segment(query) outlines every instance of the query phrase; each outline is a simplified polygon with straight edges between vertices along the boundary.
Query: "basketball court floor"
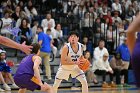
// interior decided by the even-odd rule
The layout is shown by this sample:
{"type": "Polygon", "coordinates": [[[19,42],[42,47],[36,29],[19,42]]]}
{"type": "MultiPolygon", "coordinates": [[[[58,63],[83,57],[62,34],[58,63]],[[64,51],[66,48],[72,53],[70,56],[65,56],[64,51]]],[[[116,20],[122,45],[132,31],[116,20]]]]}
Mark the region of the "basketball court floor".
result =
{"type": "MultiPolygon", "coordinates": [[[[136,87],[126,88],[102,88],[98,87],[100,88],[89,88],[89,93],[140,93],[140,89],[139,91],[136,87]]],[[[64,89],[59,89],[58,93],[81,93],[81,90],[71,90],[70,88],[66,88],[64,89]]],[[[1,93],[18,93],[18,90],[14,90],[10,91],[0,92],[1,93]]],[[[41,92],[37,90],[33,92],[29,91],[25,92],[27,93],[47,93],[45,92],[41,92]]]]}

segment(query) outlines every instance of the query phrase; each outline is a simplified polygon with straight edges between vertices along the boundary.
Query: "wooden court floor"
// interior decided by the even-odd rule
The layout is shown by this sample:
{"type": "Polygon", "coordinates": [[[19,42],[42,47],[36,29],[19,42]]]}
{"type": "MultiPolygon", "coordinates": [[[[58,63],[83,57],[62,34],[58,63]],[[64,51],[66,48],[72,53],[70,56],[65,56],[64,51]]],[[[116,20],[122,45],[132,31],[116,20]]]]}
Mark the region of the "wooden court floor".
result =
{"type": "MultiPolygon", "coordinates": [[[[140,90],[136,89],[138,88],[133,87],[131,88],[107,88],[109,89],[101,88],[89,88],[89,93],[140,93],[140,90]]],[[[59,89],[58,93],[81,93],[81,90],[72,90],[69,88],[65,89],[59,89]]],[[[0,92],[1,93],[18,93],[18,90],[14,90],[10,91],[0,92]]],[[[30,91],[25,92],[28,93],[46,93],[44,92],[36,91],[32,92],[30,91]]]]}

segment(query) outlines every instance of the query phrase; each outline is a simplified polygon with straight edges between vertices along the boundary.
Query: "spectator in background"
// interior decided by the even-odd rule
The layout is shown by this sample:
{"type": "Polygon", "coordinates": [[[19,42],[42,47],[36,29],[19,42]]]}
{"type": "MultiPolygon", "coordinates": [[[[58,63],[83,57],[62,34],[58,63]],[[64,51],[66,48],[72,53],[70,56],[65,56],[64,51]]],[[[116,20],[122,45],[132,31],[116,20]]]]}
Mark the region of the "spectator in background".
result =
{"type": "Polygon", "coordinates": [[[38,26],[37,28],[38,38],[38,42],[41,46],[40,53],[40,57],[43,58],[43,62],[45,67],[46,72],[45,70],[46,74],[45,79],[48,78],[46,79],[51,80],[52,79],[51,74],[50,61],[49,63],[51,48],[51,40],[50,36],[44,33],[43,28],[44,27],[38,26]]]}
{"type": "Polygon", "coordinates": [[[125,4],[125,11],[128,12],[129,10],[129,6],[133,4],[132,3],[131,0],[123,0],[123,1],[125,4]]]}
{"type": "Polygon", "coordinates": [[[132,2],[133,7],[135,11],[139,11],[140,9],[139,2],[135,0],[135,1],[132,2]]]}
{"type": "Polygon", "coordinates": [[[77,15],[80,20],[83,20],[84,19],[84,15],[87,10],[86,9],[85,5],[84,4],[84,0],[82,0],[80,3],[80,5],[77,5],[73,11],[75,15],[77,15]]]}
{"type": "Polygon", "coordinates": [[[114,82],[113,83],[113,78],[110,78],[111,84],[109,85],[111,85],[110,87],[106,81],[106,76],[107,74],[112,75],[114,73],[111,67],[110,66],[109,61],[108,63],[109,54],[108,53],[104,53],[102,58],[100,58],[93,63],[93,68],[92,69],[95,75],[101,75],[102,77],[103,82],[102,87],[106,88],[111,87],[115,87],[116,86],[114,82]]]}
{"type": "Polygon", "coordinates": [[[96,79],[96,77],[92,70],[92,60],[91,55],[89,51],[86,51],[84,54],[85,59],[88,59],[91,64],[90,69],[86,72],[87,82],[89,82],[90,84],[91,81],[95,84],[99,83],[98,82],[96,79]]]}
{"type": "Polygon", "coordinates": [[[37,43],[38,41],[38,36],[36,32],[37,32],[38,22],[39,21],[34,21],[32,29],[33,39],[33,43],[37,43]]]}
{"type": "MultiPolygon", "coordinates": [[[[58,46],[57,48],[60,49],[62,47],[60,46],[59,45],[62,45],[64,43],[63,36],[63,32],[61,28],[61,24],[57,24],[55,29],[56,33],[56,37],[58,44],[58,46]]],[[[56,46],[56,45],[55,44],[55,46],[56,46]]]]}
{"type": "Polygon", "coordinates": [[[26,44],[29,45],[32,43],[33,38],[31,37],[33,37],[32,34],[31,28],[28,27],[29,22],[28,21],[26,18],[23,18],[21,22],[21,23],[20,27],[19,27],[21,31],[18,33],[20,37],[20,41],[19,39],[20,43],[24,43],[22,42],[26,41],[26,44]]]}
{"type": "Polygon", "coordinates": [[[122,23],[122,20],[119,16],[119,12],[117,11],[112,12],[114,13],[114,16],[112,18],[114,24],[117,20],[118,23],[122,23]]]}
{"type": "Polygon", "coordinates": [[[21,6],[16,6],[15,12],[11,14],[13,15],[11,16],[14,20],[15,22],[19,19],[21,10],[20,7],[21,6]]]}
{"type": "MultiPolygon", "coordinates": [[[[93,21],[97,18],[97,14],[93,6],[91,7],[89,7],[89,11],[90,19],[93,21]]],[[[91,28],[93,25],[93,23],[91,23],[91,28]]]]}
{"type": "MultiPolygon", "coordinates": [[[[6,61],[6,51],[3,51],[5,50],[0,49],[0,73],[3,73],[3,76],[1,75],[0,77],[2,82],[5,89],[6,90],[11,90],[11,88],[6,84],[7,83],[9,82],[7,82],[5,83],[4,78],[6,81],[7,79],[11,81],[13,89],[14,88],[18,88],[18,87],[15,83],[11,73],[11,70],[10,65],[9,67],[6,61]],[[3,78],[4,75],[6,77],[3,78]]],[[[0,90],[1,92],[1,88],[0,90]]]]}
{"type": "Polygon", "coordinates": [[[47,29],[51,29],[52,32],[51,33],[53,38],[56,32],[54,28],[53,28],[51,23],[49,23],[48,22],[47,27],[42,28],[44,29],[44,33],[47,33],[45,32],[47,29]]]}
{"type": "Polygon", "coordinates": [[[31,24],[33,20],[34,18],[35,20],[35,18],[38,14],[36,9],[33,5],[32,1],[30,0],[27,2],[27,6],[24,7],[25,12],[30,21],[31,24]]]}
{"type": "Polygon", "coordinates": [[[92,27],[93,23],[93,19],[90,15],[89,12],[86,12],[82,23],[83,24],[82,33],[82,37],[86,37],[91,38],[92,36],[92,30],[91,32],[90,27],[92,27]]]}
{"type": "MultiPolygon", "coordinates": [[[[126,72],[125,72],[127,75],[125,76],[128,76],[128,67],[129,69],[130,59],[130,54],[127,44],[127,37],[126,39],[125,37],[124,42],[122,45],[118,46],[116,53],[120,53],[121,57],[122,60],[124,65],[123,68],[124,68],[126,72]]],[[[123,86],[128,86],[128,78],[129,77],[125,78],[125,85],[123,86]]]]}
{"type": "Polygon", "coordinates": [[[107,31],[107,30],[109,26],[109,18],[107,18],[106,17],[105,22],[101,23],[101,31],[105,38],[107,31]]]}
{"type": "Polygon", "coordinates": [[[101,26],[101,21],[99,17],[97,18],[96,19],[94,25],[93,25],[96,32],[97,32],[97,28],[100,28],[101,26]]]}
{"type": "Polygon", "coordinates": [[[53,41],[54,42],[52,38],[51,31],[51,29],[47,29],[46,32],[46,34],[50,36],[51,40],[51,48],[53,52],[55,58],[58,50],[57,47],[53,45],[53,41]]]}
{"type": "Polygon", "coordinates": [[[126,66],[123,64],[122,58],[121,60],[121,55],[118,53],[116,53],[113,57],[112,59],[111,57],[110,65],[113,70],[114,74],[109,76],[112,78],[113,78],[113,75],[116,76],[116,85],[117,83],[118,87],[122,87],[121,82],[121,75],[124,75],[124,87],[126,87],[126,83],[129,83],[126,81],[128,78],[127,69],[123,68],[126,66]]]}
{"type": "Polygon", "coordinates": [[[113,2],[112,5],[112,11],[118,11],[120,15],[121,13],[122,15],[121,3],[120,5],[119,0],[115,0],[114,4],[113,2]]]}
{"type": "Polygon", "coordinates": [[[126,39],[125,37],[124,42],[122,45],[118,46],[117,51],[115,52],[120,53],[121,57],[121,58],[123,61],[126,67],[126,69],[128,69],[130,61],[130,53],[128,49],[127,42],[127,37],[126,39]]]}
{"type": "Polygon", "coordinates": [[[112,25],[110,25],[108,30],[107,31],[107,48],[110,54],[112,54],[113,50],[114,52],[114,47],[115,35],[115,31],[113,29],[112,25]]]}
{"type": "Polygon", "coordinates": [[[89,51],[92,59],[93,55],[93,42],[92,41],[87,38],[89,37],[84,37],[82,43],[84,45],[85,49],[85,51],[89,51]]]}
{"type": "Polygon", "coordinates": [[[97,47],[99,42],[102,37],[103,39],[103,34],[101,32],[101,28],[99,26],[96,31],[94,36],[96,37],[92,39],[94,40],[94,46],[97,47]]]}
{"type": "Polygon", "coordinates": [[[21,0],[18,2],[18,6],[20,6],[21,10],[21,11],[25,11],[24,10],[25,3],[21,0]]]}
{"type": "Polygon", "coordinates": [[[59,24],[57,24],[54,30],[52,27],[52,29],[50,28],[47,29],[51,29],[51,33],[53,41],[54,41],[53,44],[54,46],[58,48],[58,47],[60,43],[60,39],[62,42],[63,33],[61,29],[61,25],[59,24]]]}
{"type": "Polygon", "coordinates": [[[104,15],[104,19],[108,18],[109,20],[109,25],[112,25],[113,19],[112,21],[111,11],[109,9],[107,12],[107,15],[104,15]]]}
{"type": "MultiPolygon", "coordinates": [[[[19,28],[21,24],[22,19],[24,18],[28,19],[28,18],[25,12],[23,11],[21,11],[19,15],[19,17],[16,22],[16,26],[15,27],[19,28]]],[[[28,27],[30,27],[30,24],[28,24],[28,27]]]]}
{"type": "Polygon", "coordinates": [[[98,44],[98,47],[95,48],[94,53],[94,60],[97,61],[98,59],[102,59],[102,58],[104,54],[104,53],[108,53],[108,51],[105,47],[105,43],[104,40],[100,40],[98,44]]]}
{"type": "Polygon", "coordinates": [[[10,18],[10,11],[9,10],[6,10],[4,11],[4,17],[2,18],[2,22],[3,22],[2,28],[1,28],[1,34],[6,35],[7,36],[8,34],[10,34],[10,31],[7,29],[12,27],[12,19],[10,18]],[[7,35],[6,34],[7,34],[7,35]]]}
{"type": "MultiPolygon", "coordinates": [[[[11,88],[8,86],[8,84],[5,82],[3,75],[2,75],[2,69],[1,69],[1,71],[0,71],[0,79],[3,84],[3,86],[5,90],[11,90],[11,88]]],[[[6,51],[0,50],[0,64],[3,64],[4,63],[6,67],[7,67],[4,61],[5,61],[5,58],[2,57],[5,57],[5,53],[6,53],[6,51]]],[[[1,93],[2,91],[4,91],[4,90],[0,88],[1,93]]],[[[9,67],[9,66],[8,67],[9,67]]],[[[2,68],[2,67],[1,67],[2,68]]],[[[9,69],[8,69],[9,70],[9,69]]]]}
{"type": "Polygon", "coordinates": [[[108,8],[106,4],[103,4],[102,8],[101,9],[101,13],[104,15],[102,16],[106,16],[108,11],[108,8]]]}
{"type": "Polygon", "coordinates": [[[84,16],[83,23],[83,27],[92,27],[93,25],[93,19],[94,21],[93,17],[94,19],[94,14],[92,13],[86,12],[84,16]]]}
{"type": "Polygon", "coordinates": [[[46,18],[42,20],[41,26],[44,28],[49,26],[47,25],[50,24],[52,29],[53,28],[55,27],[55,22],[53,18],[52,18],[50,13],[49,12],[46,16],[46,18]]]}
{"type": "Polygon", "coordinates": [[[128,10],[126,14],[126,19],[130,19],[129,20],[134,16],[136,11],[134,9],[132,5],[129,5],[128,10]]]}
{"type": "Polygon", "coordinates": [[[123,44],[124,42],[125,37],[126,33],[124,32],[120,32],[119,35],[119,46],[123,44]]]}

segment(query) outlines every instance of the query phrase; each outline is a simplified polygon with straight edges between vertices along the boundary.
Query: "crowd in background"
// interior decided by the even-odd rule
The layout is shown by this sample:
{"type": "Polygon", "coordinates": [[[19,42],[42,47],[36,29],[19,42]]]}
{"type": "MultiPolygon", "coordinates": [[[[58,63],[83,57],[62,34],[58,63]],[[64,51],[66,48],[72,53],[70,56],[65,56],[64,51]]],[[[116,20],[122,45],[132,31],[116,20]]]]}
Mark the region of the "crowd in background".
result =
{"type": "MultiPolygon", "coordinates": [[[[120,75],[123,74],[125,79],[125,83],[128,84],[128,78],[127,76],[130,59],[130,55],[128,50],[126,34],[128,26],[139,13],[140,7],[140,3],[136,0],[4,0],[0,1],[1,5],[0,6],[0,16],[2,23],[1,34],[10,38],[14,40],[19,43],[23,43],[25,40],[27,45],[29,45],[34,42],[38,42],[41,40],[40,44],[45,47],[49,47],[43,44],[43,43],[50,39],[51,39],[49,46],[54,53],[55,57],[57,55],[57,51],[61,49],[61,45],[65,44],[68,32],[73,30],[78,31],[80,36],[80,40],[86,47],[86,51],[89,51],[91,58],[93,58],[92,65],[93,65],[91,69],[96,74],[102,72],[104,84],[103,86],[107,86],[105,79],[106,72],[111,74],[117,73],[116,78],[117,76],[117,84],[120,84],[120,75]],[[119,53],[120,57],[119,59],[115,55],[112,60],[111,66],[107,63],[101,64],[108,61],[109,54],[115,54],[119,53]],[[44,34],[40,34],[40,31],[50,37],[45,37],[46,40],[42,39],[43,35],[44,34]],[[122,62],[115,64],[113,60],[121,60],[122,62]],[[94,65],[94,64],[101,63],[100,67],[94,65]],[[121,68],[118,72],[118,68],[121,68]],[[104,68],[107,67],[108,69],[104,68]],[[119,76],[118,73],[119,72],[119,76]]],[[[46,70],[48,69],[48,79],[52,79],[50,74],[51,72],[46,66],[46,70]]],[[[41,49],[43,53],[50,53],[50,51],[45,50],[41,49]]],[[[112,80],[112,75],[111,76],[111,82],[112,80]]],[[[46,58],[47,61],[50,60],[46,58]]],[[[96,80],[93,81],[97,82],[96,80]]]]}

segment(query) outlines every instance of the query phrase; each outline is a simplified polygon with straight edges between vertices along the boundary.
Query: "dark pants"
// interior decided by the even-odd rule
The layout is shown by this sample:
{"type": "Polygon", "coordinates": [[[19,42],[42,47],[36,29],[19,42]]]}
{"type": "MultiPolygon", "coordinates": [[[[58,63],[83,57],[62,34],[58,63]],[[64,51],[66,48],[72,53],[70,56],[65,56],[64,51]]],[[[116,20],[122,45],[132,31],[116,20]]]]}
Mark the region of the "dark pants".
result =
{"type": "Polygon", "coordinates": [[[116,84],[121,84],[121,80],[120,76],[123,75],[124,75],[124,83],[128,83],[128,70],[124,69],[123,70],[117,69],[113,69],[114,73],[115,74],[110,74],[110,79],[111,77],[113,81],[113,76],[116,76],[116,84]]]}
{"type": "MultiPolygon", "coordinates": [[[[109,74],[110,75],[112,73],[107,72],[104,70],[96,70],[94,73],[97,75],[102,76],[102,79],[104,83],[106,80],[106,75],[109,74]]],[[[110,77],[110,81],[113,81],[113,78],[110,77]]]]}

